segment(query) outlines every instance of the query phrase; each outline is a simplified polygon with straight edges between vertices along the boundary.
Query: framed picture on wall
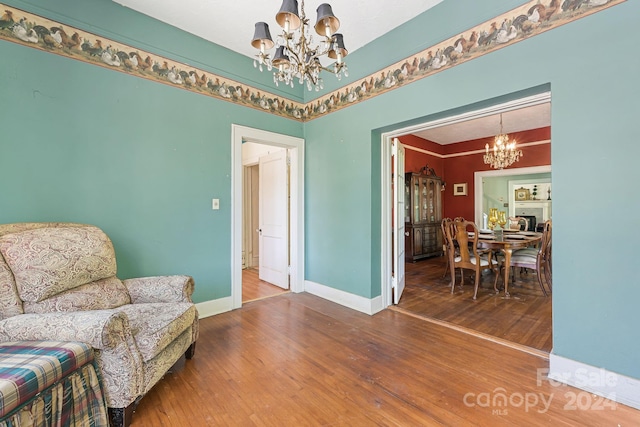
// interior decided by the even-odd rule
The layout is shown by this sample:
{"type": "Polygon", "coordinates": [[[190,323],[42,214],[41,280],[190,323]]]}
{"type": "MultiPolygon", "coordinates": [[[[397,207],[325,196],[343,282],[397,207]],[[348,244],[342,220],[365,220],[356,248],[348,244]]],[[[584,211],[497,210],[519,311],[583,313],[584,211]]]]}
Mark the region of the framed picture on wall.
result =
{"type": "Polygon", "coordinates": [[[466,196],[467,194],[467,183],[457,183],[453,185],[453,195],[456,196],[466,196]]]}
{"type": "Polygon", "coordinates": [[[520,188],[515,190],[515,199],[516,201],[520,201],[529,200],[530,198],[530,190],[523,187],[520,188]]]}

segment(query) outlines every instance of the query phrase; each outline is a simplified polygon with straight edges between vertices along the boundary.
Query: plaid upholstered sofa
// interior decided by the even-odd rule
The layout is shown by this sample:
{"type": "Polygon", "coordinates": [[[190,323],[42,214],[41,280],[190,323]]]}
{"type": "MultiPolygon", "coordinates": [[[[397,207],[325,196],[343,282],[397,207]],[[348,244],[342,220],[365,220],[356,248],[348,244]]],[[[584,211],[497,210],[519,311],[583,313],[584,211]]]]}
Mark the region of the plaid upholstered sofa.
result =
{"type": "Polygon", "coordinates": [[[153,387],[184,353],[189,360],[193,355],[198,334],[198,313],[191,299],[195,283],[190,276],[163,276],[121,280],[116,277],[116,260],[113,246],[107,235],[96,226],[70,223],[19,223],[0,225],[0,341],[37,340],[82,341],[93,347],[99,371],[102,377],[111,425],[128,425],[138,400],[153,387]]]}

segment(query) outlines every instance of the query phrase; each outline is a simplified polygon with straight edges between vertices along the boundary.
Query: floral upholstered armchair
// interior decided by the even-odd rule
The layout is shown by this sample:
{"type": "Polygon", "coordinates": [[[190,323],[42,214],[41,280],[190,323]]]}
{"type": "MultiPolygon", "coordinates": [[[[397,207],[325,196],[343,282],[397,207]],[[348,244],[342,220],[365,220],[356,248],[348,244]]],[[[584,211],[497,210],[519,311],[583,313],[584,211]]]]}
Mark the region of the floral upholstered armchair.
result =
{"type": "Polygon", "coordinates": [[[128,425],[137,403],[184,353],[189,360],[193,355],[198,334],[198,313],[191,299],[195,283],[190,276],[165,276],[120,280],[116,276],[116,263],[113,245],[105,233],[95,226],[69,223],[20,223],[0,225],[0,341],[35,340],[81,341],[93,346],[102,380],[112,425],[128,425]]]}

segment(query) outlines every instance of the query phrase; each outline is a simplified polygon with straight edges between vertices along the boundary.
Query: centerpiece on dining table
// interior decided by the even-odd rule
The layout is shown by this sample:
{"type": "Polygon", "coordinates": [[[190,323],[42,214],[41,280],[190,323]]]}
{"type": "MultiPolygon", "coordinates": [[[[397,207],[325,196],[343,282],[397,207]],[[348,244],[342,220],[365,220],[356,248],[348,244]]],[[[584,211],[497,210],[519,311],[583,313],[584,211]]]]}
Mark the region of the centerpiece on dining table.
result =
{"type": "Polygon", "coordinates": [[[488,226],[498,240],[503,238],[503,232],[508,221],[507,222],[506,211],[500,211],[496,208],[490,208],[488,219],[488,226]],[[500,229],[496,229],[496,225],[500,225],[500,229]]]}
{"type": "Polygon", "coordinates": [[[490,208],[490,210],[488,218],[488,228],[493,231],[495,227],[498,222],[498,209],[496,208],[490,208]]]}

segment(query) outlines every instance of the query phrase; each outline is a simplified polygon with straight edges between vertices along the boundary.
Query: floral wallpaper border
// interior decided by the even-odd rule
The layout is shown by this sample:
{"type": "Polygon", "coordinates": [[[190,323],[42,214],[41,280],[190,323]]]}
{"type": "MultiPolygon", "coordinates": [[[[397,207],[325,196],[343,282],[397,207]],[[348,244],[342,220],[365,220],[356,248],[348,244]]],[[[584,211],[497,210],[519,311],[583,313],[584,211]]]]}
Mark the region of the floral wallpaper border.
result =
{"type": "Polygon", "coordinates": [[[353,83],[305,104],[268,93],[230,79],[123,44],[0,3],[0,38],[5,40],[180,88],[299,121],[308,121],[376,96],[509,45],[626,1],[626,0],[531,0],[525,4],[424,50],[353,83]]]}
{"type": "Polygon", "coordinates": [[[209,96],[290,118],[301,120],[304,105],[299,102],[287,99],[182,63],[133,47],[15,8],[0,3],[0,38],[15,43],[111,69],[139,77],[209,96]]]}
{"type": "Polygon", "coordinates": [[[303,116],[307,121],[378,95],[395,89],[515,43],[623,2],[627,0],[531,0],[525,4],[476,26],[458,35],[443,41],[420,52],[415,55],[399,61],[354,83],[350,84],[306,104],[303,116]]]}

